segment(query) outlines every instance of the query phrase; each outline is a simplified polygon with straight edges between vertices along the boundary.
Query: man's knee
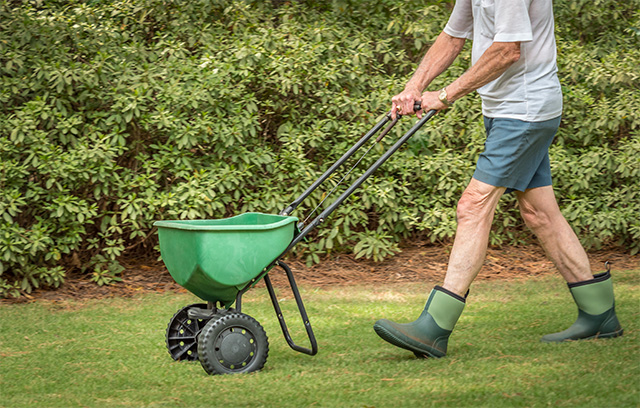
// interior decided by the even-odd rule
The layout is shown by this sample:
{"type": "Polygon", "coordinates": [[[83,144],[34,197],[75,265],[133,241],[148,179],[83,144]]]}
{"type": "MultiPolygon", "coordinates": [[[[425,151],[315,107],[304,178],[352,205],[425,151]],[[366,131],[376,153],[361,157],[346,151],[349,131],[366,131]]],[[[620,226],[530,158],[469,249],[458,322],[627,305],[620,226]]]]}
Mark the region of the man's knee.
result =
{"type": "Polygon", "coordinates": [[[457,222],[463,222],[470,218],[474,218],[478,211],[478,200],[475,193],[468,193],[466,190],[462,195],[458,202],[456,210],[457,222]]]}
{"type": "Polygon", "coordinates": [[[504,189],[486,185],[480,186],[471,184],[463,193],[457,205],[457,218],[458,222],[477,222],[483,219],[492,217],[496,205],[504,189]]]}

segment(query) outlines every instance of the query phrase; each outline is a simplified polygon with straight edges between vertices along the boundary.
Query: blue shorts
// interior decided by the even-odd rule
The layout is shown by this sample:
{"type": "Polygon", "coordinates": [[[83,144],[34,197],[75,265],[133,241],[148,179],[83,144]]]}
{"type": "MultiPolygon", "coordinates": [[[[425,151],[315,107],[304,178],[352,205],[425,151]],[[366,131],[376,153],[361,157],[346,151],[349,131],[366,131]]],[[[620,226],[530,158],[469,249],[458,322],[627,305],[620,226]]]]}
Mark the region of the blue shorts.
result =
{"type": "Polygon", "coordinates": [[[475,172],[473,178],[497,187],[507,187],[506,192],[521,191],[528,189],[552,185],[549,156],[548,150],[560,124],[560,117],[541,122],[527,122],[514,119],[484,117],[484,122],[487,135],[484,152],[479,156],[475,172]]]}

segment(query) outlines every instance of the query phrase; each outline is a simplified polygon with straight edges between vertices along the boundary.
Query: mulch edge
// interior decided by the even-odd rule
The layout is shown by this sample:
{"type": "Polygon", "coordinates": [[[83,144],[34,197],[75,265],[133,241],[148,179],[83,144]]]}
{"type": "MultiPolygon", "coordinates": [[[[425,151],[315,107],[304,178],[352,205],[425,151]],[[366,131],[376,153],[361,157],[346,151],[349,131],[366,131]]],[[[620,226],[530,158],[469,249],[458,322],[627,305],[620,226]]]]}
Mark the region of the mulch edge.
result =
{"type": "MultiPolygon", "coordinates": [[[[409,282],[441,282],[444,278],[451,246],[426,244],[421,241],[403,245],[400,253],[381,262],[359,259],[351,254],[342,254],[309,267],[297,259],[287,259],[286,263],[293,269],[297,284],[314,287],[369,285],[379,285],[409,282]]],[[[145,293],[188,292],[173,280],[162,262],[152,259],[125,258],[120,261],[126,269],[121,274],[122,282],[107,286],[99,286],[92,282],[89,275],[75,272],[68,273],[65,283],[58,288],[49,290],[40,289],[16,299],[0,299],[0,303],[11,304],[45,301],[57,302],[69,300],[77,300],[130,297],[145,293]]],[[[525,247],[489,248],[483,267],[476,280],[507,279],[521,279],[555,274],[556,270],[539,246],[530,245],[525,247]]],[[[640,268],[640,257],[609,249],[589,252],[589,256],[593,272],[604,270],[604,262],[610,261],[614,269],[631,269],[640,268]]],[[[270,273],[271,281],[277,286],[287,285],[285,273],[270,273]]]]}

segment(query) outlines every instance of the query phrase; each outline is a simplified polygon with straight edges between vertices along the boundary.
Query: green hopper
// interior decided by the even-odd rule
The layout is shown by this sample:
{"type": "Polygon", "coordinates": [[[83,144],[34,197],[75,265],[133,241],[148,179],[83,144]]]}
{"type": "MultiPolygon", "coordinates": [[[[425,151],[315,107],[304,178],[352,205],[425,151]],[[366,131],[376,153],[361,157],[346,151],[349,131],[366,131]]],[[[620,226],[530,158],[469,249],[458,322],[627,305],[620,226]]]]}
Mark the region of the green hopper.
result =
{"type": "Polygon", "coordinates": [[[270,263],[289,246],[294,237],[295,222],[299,221],[296,217],[255,213],[246,213],[234,217],[216,220],[199,220],[159,221],[154,224],[158,230],[162,258],[169,272],[176,282],[203,300],[228,306],[233,304],[239,291],[255,280],[260,272],[265,272],[270,263]]]}

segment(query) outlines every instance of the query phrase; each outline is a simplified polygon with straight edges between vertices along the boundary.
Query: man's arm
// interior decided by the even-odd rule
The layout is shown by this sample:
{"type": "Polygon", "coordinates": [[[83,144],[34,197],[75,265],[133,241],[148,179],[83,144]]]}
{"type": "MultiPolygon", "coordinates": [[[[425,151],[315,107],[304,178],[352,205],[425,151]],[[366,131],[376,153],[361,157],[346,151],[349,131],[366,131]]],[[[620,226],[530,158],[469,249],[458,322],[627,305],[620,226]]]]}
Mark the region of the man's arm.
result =
{"type": "Polygon", "coordinates": [[[466,40],[463,38],[456,38],[442,32],[427,52],[416,71],[405,87],[404,91],[392,98],[392,115],[395,119],[396,109],[399,113],[412,114],[414,102],[421,100],[423,90],[439,75],[450,66],[461,51],[466,40]]]}
{"type": "MultiPolygon", "coordinates": [[[[520,56],[520,42],[494,42],[471,68],[446,88],[448,99],[450,103],[476,90],[497,78],[505,72],[511,65],[519,60],[520,56]]],[[[422,95],[421,101],[423,110],[427,111],[432,109],[439,110],[445,109],[447,106],[438,99],[439,91],[427,92],[422,95]]]]}

